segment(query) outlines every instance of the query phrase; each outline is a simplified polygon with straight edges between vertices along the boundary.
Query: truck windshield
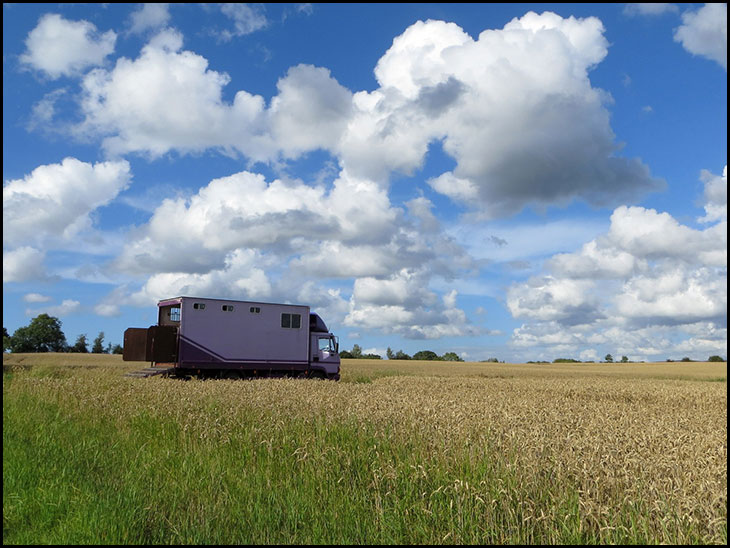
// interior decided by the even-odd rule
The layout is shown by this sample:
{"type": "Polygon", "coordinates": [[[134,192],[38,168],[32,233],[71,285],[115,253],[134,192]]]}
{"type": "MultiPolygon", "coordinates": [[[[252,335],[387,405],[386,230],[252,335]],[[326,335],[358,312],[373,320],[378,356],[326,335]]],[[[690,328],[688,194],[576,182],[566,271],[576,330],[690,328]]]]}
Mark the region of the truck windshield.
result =
{"type": "Polygon", "coordinates": [[[319,351],[335,352],[335,348],[334,341],[330,338],[319,338],[319,351]]]}

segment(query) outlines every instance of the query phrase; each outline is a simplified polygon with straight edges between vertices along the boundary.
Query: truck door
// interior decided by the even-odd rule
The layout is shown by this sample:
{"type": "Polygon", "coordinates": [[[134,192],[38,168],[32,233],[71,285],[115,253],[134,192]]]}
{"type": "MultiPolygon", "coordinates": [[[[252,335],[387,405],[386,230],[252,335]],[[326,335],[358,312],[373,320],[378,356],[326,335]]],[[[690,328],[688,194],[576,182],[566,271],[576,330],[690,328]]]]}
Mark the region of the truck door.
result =
{"type": "Polygon", "coordinates": [[[319,343],[319,338],[316,334],[312,334],[310,340],[310,362],[320,362],[319,343]]]}
{"type": "Polygon", "coordinates": [[[162,363],[175,363],[177,359],[177,327],[167,325],[165,326],[152,326],[146,329],[140,328],[130,328],[125,331],[123,357],[123,361],[144,361],[162,363]]]}
{"type": "Polygon", "coordinates": [[[148,342],[150,343],[150,349],[151,361],[159,363],[175,363],[177,360],[177,328],[173,326],[153,326],[149,328],[148,342]]]}
{"type": "Polygon", "coordinates": [[[333,338],[328,334],[325,336],[321,336],[317,337],[316,356],[317,359],[314,361],[328,361],[330,357],[336,354],[335,344],[333,338]]]}

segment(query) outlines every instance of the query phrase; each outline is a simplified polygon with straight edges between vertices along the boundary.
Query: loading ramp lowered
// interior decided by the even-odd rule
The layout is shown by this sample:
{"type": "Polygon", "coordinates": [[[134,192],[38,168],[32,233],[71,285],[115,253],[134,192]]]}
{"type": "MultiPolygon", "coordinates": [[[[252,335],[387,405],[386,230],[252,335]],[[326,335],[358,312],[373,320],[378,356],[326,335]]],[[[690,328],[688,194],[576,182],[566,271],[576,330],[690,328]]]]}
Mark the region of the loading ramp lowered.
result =
{"type": "Polygon", "coordinates": [[[144,378],[159,375],[163,375],[171,373],[174,369],[174,367],[164,366],[151,366],[153,367],[148,367],[141,370],[128,372],[123,376],[128,377],[144,378]]]}

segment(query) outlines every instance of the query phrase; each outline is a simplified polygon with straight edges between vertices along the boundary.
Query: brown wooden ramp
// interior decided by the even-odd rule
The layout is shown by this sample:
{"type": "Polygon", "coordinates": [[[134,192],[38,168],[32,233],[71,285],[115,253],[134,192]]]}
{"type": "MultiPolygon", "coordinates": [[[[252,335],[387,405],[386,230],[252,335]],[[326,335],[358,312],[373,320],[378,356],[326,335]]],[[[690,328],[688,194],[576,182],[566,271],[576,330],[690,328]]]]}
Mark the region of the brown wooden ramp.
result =
{"type": "Polygon", "coordinates": [[[172,372],[175,369],[172,367],[158,367],[155,366],[136,371],[129,372],[124,375],[126,377],[131,377],[144,378],[152,376],[164,374],[172,372]]]}

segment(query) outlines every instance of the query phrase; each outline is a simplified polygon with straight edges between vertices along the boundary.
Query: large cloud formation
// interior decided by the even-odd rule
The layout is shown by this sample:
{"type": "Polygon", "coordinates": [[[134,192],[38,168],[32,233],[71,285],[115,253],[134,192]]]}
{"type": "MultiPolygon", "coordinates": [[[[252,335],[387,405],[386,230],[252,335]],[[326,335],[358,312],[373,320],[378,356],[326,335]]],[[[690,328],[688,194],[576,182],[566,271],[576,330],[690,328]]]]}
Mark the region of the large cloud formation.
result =
{"type": "Polygon", "coordinates": [[[129,186],[131,179],[130,167],[128,161],[102,162],[93,165],[68,157],[58,164],[40,166],[24,178],[6,181],[3,188],[3,283],[30,280],[46,280],[50,278],[44,263],[46,251],[54,249],[78,249],[80,243],[99,239],[94,235],[95,225],[93,215],[97,209],[111,202],[118,194],[129,186]]]}
{"type": "Polygon", "coordinates": [[[143,49],[137,60],[119,59],[113,70],[95,69],[84,77],[81,105],[86,120],[76,129],[79,134],[105,136],[102,145],[110,155],[121,155],[132,152],[143,152],[155,158],[172,150],[183,152],[199,151],[210,147],[233,148],[234,144],[251,150],[251,157],[258,157],[256,141],[263,128],[264,121],[261,117],[264,100],[259,96],[253,96],[243,91],[237,93],[232,104],[225,103],[222,98],[222,89],[230,80],[229,76],[208,69],[207,59],[188,51],[181,51],[182,37],[177,31],[165,30],[154,37],[143,49]]]}
{"type": "Polygon", "coordinates": [[[93,165],[70,157],[57,164],[40,166],[29,175],[21,179],[6,181],[3,187],[3,243],[12,246],[28,243],[40,243],[50,240],[70,241],[82,231],[92,226],[91,212],[110,202],[123,190],[129,186],[131,180],[130,167],[128,161],[102,162],[93,165]]]}
{"type": "Polygon", "coordinates": [[[211,70],[203,57],[182,49],[182,36],[170,29],[153,38],[136,60],[120,59],[112,70],[96,69],[85,77],[82,107],[86,119],[76,129],[82,134],[102,135],[107,152],[114,155],[136,152],[158,156],[174,150],[182,153],[214,148],[241,154],[255,162],[291,158],[318,149],[328,150],[351,175],[386,184],[392,171],[411,173],[422,165],[430,145],[437,142],[456,163],[455,169],[432,180],[433,189],[478,210],[485,218],[508,216],[529,205],[563,204],[578,198],[600,206],[624,204],[663,186],[640,160],[619,157],[606,106],[611,98],[590,84],[589,71],[606,56],[608,46],[601,23],[597,18],[575,19],[531,12],[498,30],[486,30],[475,41],[455,24],[438,21],[417,22],[396,38],[374,68],[379,89],[351,92],[339,84],[327,69],[304,65],[293,67],[278,83],[279,92],[267,106],[263,97],[240,90],[230,104],[223,100],[223,88],[230,83],[228,75],[211,70]]]}
{"type": "Polygon", "coordinates": [[[546,272],[523,283],[512,284],[507,295],[507,304],[514,317],[523,319],[526,323],[513,334],[513,345],[519,348],[576,351],[580,349],[601,347],[610,342],[618,345],[611,352],[620,352],[636,359],[655,358],[658,351],[650,342],[666,338],[662,349],[680,352],[726,353],[727,323],[727,224],[726,201],[727,171],[725,167],[722,177],[703,172],[707,215],[698,221],[711,225],[699,230],[682,224],[668,214],[640,207],[618,207],[612,215],[610,229],[602,236],[585,244],[578,252],[554,255],[545,265],[546,272]],[[676,340],[668,340],[669,328],[676,340]]]}
{"type": "Polygon", "coordinates": [[[608,45],[598,18],[564,19],[552,13],[530,13],[507,24],[502,30],[485,30],[475,41],[454,24],[437,21],[420,22],[408,28],[379,61],[375,72],[381,87],[374,92],[355,94],[357,114],[342,142],[341,154],[346,167],[378,177],[382,169],[409,171],[420,166],[430,142],[440,140],[444,151],[456,161],[455,169],[431,180],[434,189],[476,209],[486,218],[509,216],[526,206],[565,203],[580,198],[598,206],[630,202],[646,192],[663,186],[639,160],[619,158],[605,103],[609,100],[605,93],[591,86],[588,71],[605,57],[608,45]]]}
{"type": "Polygon", "coordinates": [[[370,328],[383,328],[414,337],[436,337],[446,333],[446,324],[467,325],[466,315],[455,307],[455,295],[445,302],[426,287],[433,276],[452,277],[472,267],[471,260],[460,246],[443,234],[430,211],[431,203],[423,197],[409,203],[408,211],[392,206],[384,189],[372,181],[354,178],[343,171],[330,189],[314,187],[297,180],[266,181],[260,174],[242,172],[212,181],[192,197],[165,200],[147,223],[138,229],[113,264],[114,271],[150,276],[143,289],[132,296],[133,303],[149,304],[169,293],[204,294],[213,291],[234,298],[284,297],[301,300],[300,291],[306,291],[310,303],[314,294],[320,307],[335,307],[348,326],[370,328]],[[315,280],[345,280],[355,278],[352,300],[348,303],[338,294],[314,289],[315,280]],[[423,329],[410,329],[414,308],[424,325],[423,329]],[[372,324],[373,313],[380,318],[378,325],[372,324]],[[180,227],[185,226],[185,238],[180,238],[180,227]]]}

